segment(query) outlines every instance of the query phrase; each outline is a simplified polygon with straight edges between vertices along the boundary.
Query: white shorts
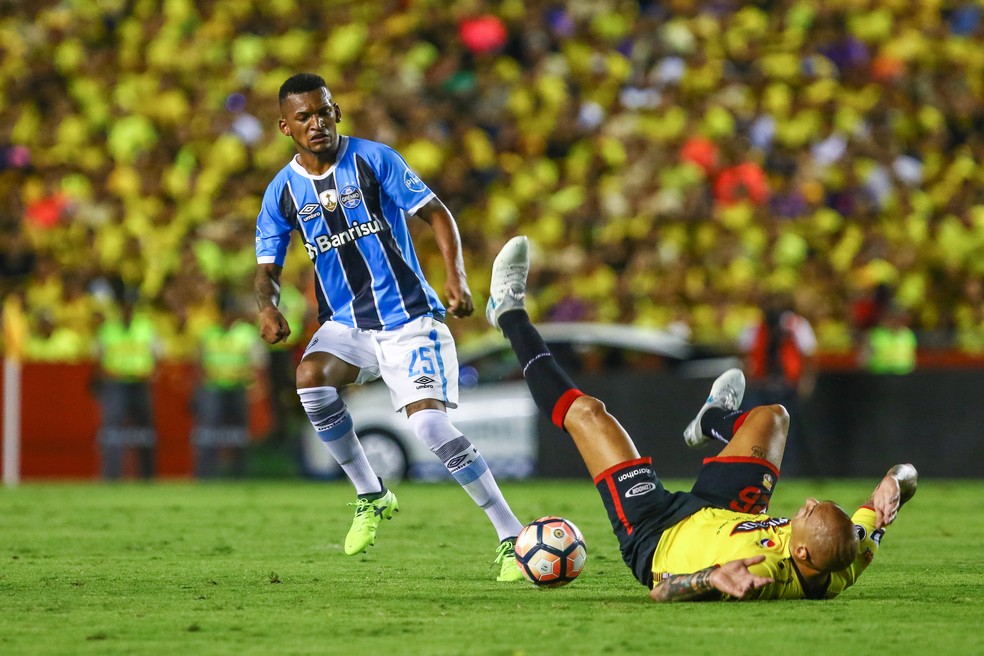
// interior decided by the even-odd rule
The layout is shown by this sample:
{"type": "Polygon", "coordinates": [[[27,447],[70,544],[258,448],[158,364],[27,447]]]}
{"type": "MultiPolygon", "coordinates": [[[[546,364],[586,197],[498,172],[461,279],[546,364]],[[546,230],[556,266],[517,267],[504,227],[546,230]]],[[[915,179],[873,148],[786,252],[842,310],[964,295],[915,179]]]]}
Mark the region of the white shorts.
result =
{"type": "Polygon", "coordinates": [[[360,330],[327,320],[314,334],[304,353],[327,352],[361,369],[355,384],[361,384],[381,377],[389,388],[394,408],[399,411],[412,402],[427,399],[438,399],[450,408],[456,408],[458,399],[458,362],[453,337],[445,324],[429,316],[415,318],[401,327],[391,330],[360,330]]]}

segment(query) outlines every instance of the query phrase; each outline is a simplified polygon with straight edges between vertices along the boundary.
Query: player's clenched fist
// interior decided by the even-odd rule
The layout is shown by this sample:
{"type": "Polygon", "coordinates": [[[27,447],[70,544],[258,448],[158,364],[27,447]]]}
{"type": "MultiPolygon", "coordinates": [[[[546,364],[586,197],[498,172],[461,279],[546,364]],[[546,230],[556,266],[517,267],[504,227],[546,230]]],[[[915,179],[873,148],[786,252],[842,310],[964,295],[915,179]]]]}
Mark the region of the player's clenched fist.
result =
{"type": "Polygon", "coordinates": [[[259,317],[259,325],[261,337],[270,344],[275,344],[285,340],[292,333],[286,320],[277,308],[269,307],[261,311],[259,317]]]}

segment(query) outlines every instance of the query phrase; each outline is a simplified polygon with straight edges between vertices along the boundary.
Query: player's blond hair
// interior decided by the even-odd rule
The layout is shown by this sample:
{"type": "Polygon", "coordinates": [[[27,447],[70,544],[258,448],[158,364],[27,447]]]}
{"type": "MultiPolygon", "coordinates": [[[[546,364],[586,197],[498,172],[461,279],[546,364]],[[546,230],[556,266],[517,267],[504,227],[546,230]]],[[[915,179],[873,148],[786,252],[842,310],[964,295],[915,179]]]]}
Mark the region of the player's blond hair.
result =
{"type": "Polygon", "coordinates": [[[808,547],[812,566],[823,572],[833,572],[847,569],[857,556],[859,540],[852,520],[843,509],[833,502],[822,502],[817,509],[821,521],[816,524],[809,541],[808,547]]]}

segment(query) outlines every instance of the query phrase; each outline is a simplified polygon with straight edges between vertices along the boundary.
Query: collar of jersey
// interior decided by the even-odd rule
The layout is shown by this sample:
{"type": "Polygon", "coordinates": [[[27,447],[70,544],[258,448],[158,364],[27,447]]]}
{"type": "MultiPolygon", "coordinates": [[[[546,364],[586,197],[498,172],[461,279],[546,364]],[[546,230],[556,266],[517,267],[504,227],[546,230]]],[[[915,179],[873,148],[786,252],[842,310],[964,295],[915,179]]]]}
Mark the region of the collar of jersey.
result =
{"type": "Polygon", "coordinates": [[[349,142],[349,137],[343,135],[339,135],[339,146],[335,162],[325,173],[317,176],[312,175],[297,161],[298,155],[295,155],[290,161],[290,166],[297,174],[309,179],[316,180],[324,179],[333,173],[346,152],[349,142]]]}

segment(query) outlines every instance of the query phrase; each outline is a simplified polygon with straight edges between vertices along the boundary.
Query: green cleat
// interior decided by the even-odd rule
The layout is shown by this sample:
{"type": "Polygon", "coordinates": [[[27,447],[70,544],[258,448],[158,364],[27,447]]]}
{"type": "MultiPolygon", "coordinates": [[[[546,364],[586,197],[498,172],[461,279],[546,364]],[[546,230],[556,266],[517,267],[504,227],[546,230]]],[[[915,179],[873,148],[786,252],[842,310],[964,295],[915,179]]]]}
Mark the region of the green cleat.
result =
{"type": "Polygon", "coordinates": [[[515,553],[515,538],[509,538],[501,542],[496,551],[496,556],[493,565],[499,565],[500,569],[496,580],[504,582],[519,581],[525,580],[525,577],[521,571],[516,560],[515,553]]]}
{"type": "Polygon", "coordinates": [[[391,519],[394,513],[399,511],[397,498],[392,491],[388,490],[383,496],[374,500],[360,498],[354,503],[348,504],[356,506],[354,519],[345,541],[345,555],[353,555],[366,551],[368,547],[374,544],[377,528],[382,518],[391,519]]]}

